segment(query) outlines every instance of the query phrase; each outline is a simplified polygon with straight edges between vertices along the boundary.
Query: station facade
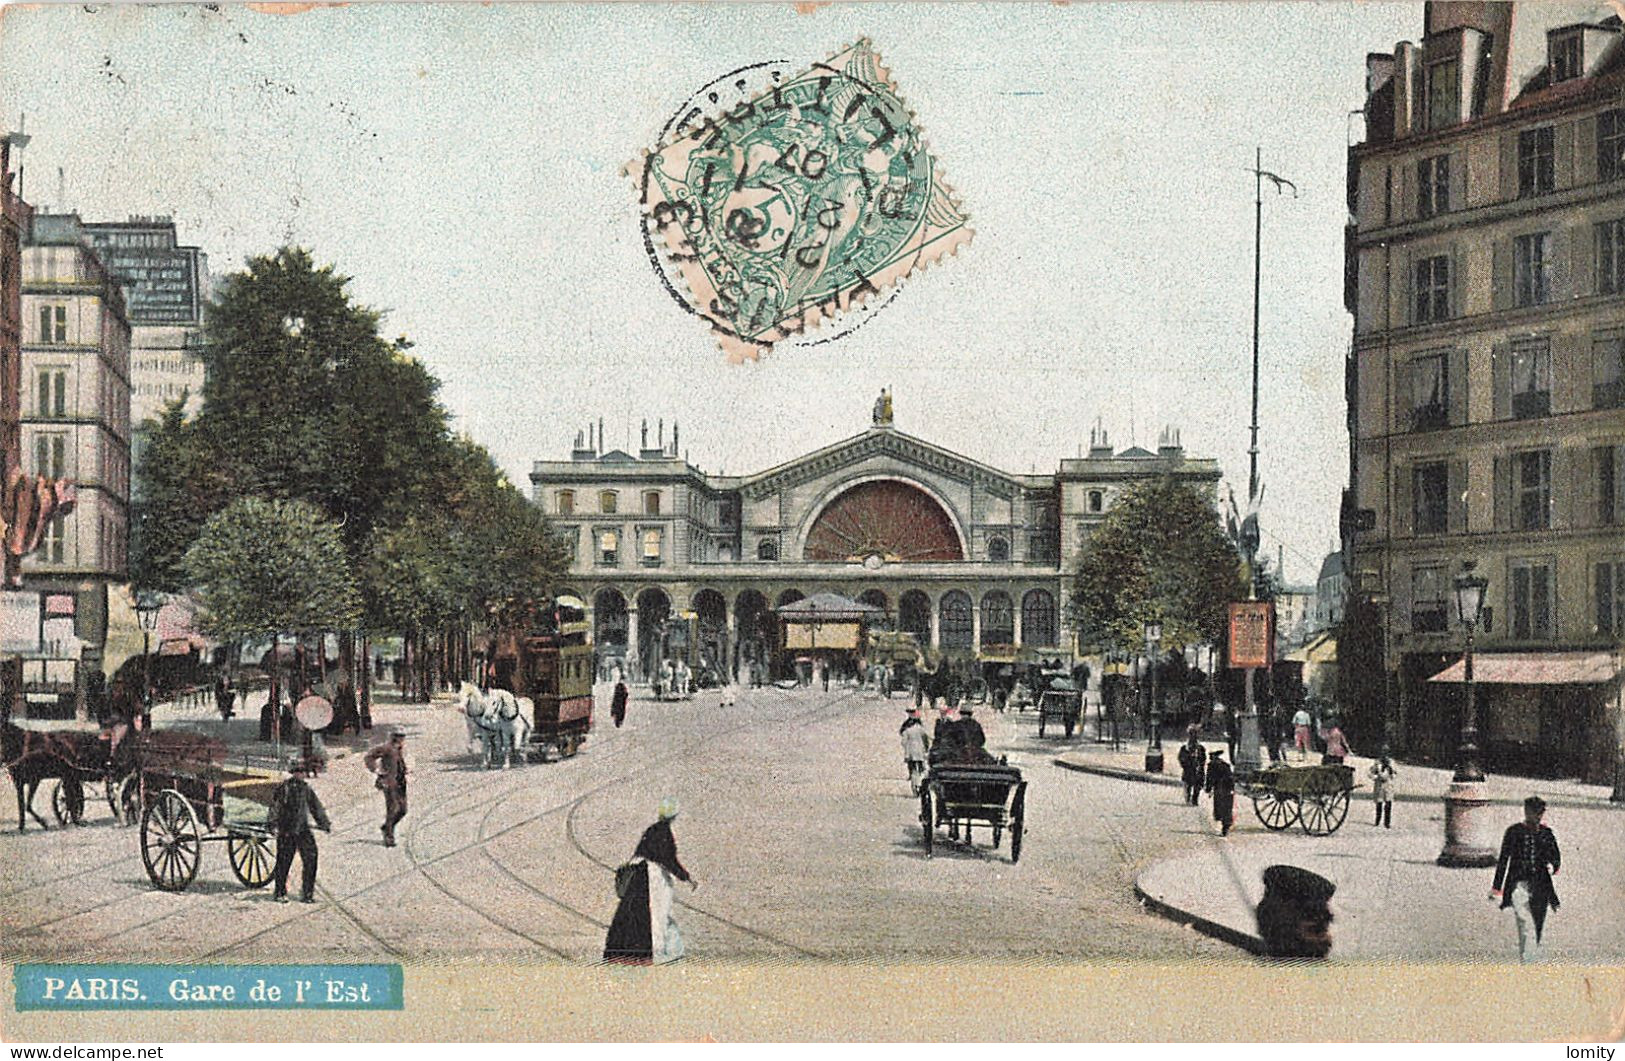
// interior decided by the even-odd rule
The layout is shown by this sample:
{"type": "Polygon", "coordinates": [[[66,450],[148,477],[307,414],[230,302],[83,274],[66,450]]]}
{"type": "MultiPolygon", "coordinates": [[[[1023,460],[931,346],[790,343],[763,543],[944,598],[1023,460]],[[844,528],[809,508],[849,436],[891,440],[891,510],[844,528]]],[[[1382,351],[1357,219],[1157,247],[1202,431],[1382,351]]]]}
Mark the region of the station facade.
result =
{"type": "Polygon", "coordinates": [[[779,633],[773,609],[826,591],[881,608],[886,623],[939,650],[968,654],[997,644],[1072,651],[1074,638],[1067,616],[1071,577],[1089,535],[1126,485],[1169,474],[1213,492],[1220,474],[1215,460],[1186,458],[1175,431],[1166,431],[1156,453],[1134,447],[1116,454],[1097,428],[1086,457],[1062,459],[1052,474],[1013,474],[896,429],[889,394],[882,394],[867,430],[769,469],[743,476],[708,475],[679,455],[677,424],[668,444],[663,425],[651,447],[646,426],[638,454],[602,449],[601,430],[579,434],[570,459],[533,463],[533,498],[573,547],[566,591],[587,603],[601,658],[623,658],[637,678],[666,652],[675,618],[697,633],[701,657],[732,670],[746,660],[769,659],[779,633]]]}

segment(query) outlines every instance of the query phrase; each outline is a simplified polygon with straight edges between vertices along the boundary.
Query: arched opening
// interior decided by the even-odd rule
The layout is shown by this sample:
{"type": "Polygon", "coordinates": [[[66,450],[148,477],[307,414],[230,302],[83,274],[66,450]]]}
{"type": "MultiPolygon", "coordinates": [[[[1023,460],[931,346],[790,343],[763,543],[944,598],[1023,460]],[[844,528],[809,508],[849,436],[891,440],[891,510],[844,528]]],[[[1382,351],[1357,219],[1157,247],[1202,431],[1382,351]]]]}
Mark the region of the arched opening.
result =
{"type": "Polygon", "coordinates": [[[693,596],[690,608],[695,612],[699,644],[700,666],[711,668],[721,678],[730,666],[726,608],[726,601],[721,593],[713,589],[702,589],[693,596]]]}
{"type": "Polygon", "coordinates": [[[806,595],[801,591],[794,589],[790,589],[784,591],[779,594],[776,600],[775,607],[782,607],[796,602],[805,598],[806,595]]]}
{"type": "Polygon", "coordinates": [[[1055,646],[1058,639],[1056,604],[1053,595],[1043,589],[1034,588],[1028,591],[1023,597],[1022,606],[1023,643],[1038,646],[1055,646]]]}
{"type": "Polygon", "coordinates": [[[981,622],[980,636],[982,646],[1013,644],[1015,639],[1013,605],[1010,596],[1002,591],[989,591],[981,600],[981,622]]]}
{"type": "Polygon", "coordinates": [[[913,634],[920,645],[927,648],[930,644],[931,615],[932,605],[926,593],[917,589],[906,591],[899,600],[898,617],[899,631],[913,634]]]}
{"type": "Polygon", "coordinates": [[[611,659],[624,659],[627,649],[628,616],[626,599],[619,591],[607,588],[597,592],[593,599],[594,617],[594,643],[598,650],[600,657],[608,663],[611,659]]]}
{"type": "Polygon", "coordinates": [[[776,645],[776,626],[773,613],[765,596],[756,590],[747,590],[739,593],[735,603],[736,642],[740,660],[746,663],[766,665],[776,645]]]}
{"type": "Polygon", "coordinates": [[[638,625],[638,668],[643,680],[647,681],[654,668],[667,658],[668,650],[669,620],[671,616],[671,606],[669,598],[661,589],[647,588],[637,595],[638,625]]]}
{"type": "Polygon", "coordinates": [[[876,588],[872,588],[864,591],[856,598],[858,602],[880,609],[885,615],[875,617],[869,621],[868,626],[872,629],[891,629],[895,617],[892,613],[887,596],[883,591],[876,588]]]}
{"type": "Polygon", "coordinates": [[[957,590],[952,590],[942,596],[939,607],[939,646],[945,650],[967,650],[974,647],[973,632],[972,600],[967,593],[957,590]]]}
{"type": "Polygon", "coordinates": [[[963,550],[954,523],[942,506],[924,490],[903,481],[886,479],[860,483],[839,494],[825,506],[809,530],[802,557],[811,562],[887,564],[956,561],[963,560],[963,550]]]}
{"type": "Polygon", "coordinates": [[[1000,535],[989,538],[987,545],[987,556],[989,561],[997,563],[1004,563],[1010,560],[1010,548],[1009,541],[1000,535]]]}

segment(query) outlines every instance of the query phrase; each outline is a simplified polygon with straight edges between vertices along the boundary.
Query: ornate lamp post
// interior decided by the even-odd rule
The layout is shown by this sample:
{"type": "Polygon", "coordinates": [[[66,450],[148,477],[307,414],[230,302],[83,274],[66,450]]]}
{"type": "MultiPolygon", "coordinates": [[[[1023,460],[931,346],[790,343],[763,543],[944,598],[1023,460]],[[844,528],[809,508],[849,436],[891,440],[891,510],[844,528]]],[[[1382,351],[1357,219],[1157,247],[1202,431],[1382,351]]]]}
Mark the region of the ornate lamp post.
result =
{"type": "Polygon", "coordinates": [[[1488,583],[1486,578],[1473,572],[1474,562],[1468,561],[1452,581],[1458,616],[1466,632],[1463,661],[1465,694],[1465,708],[1457,766],[1445,798],[1445,844],[1436,861],[1442,866],[1485,867],[1496,863],[1496,851],[1484,842],[1479,824],[1482,808],[1488,805],[1484,774],[1479,762],[1473,665],[1474,632],[1488,583]]]}
{"type": "Polygon", "coordinates": [[[152,692],[150,669],[150,634],[156,629],[158,615],[163,603],[159,594],[143,591],[138,594],[134,605],[143,636],[142,697],[141,729],[149,732],[151,728],[152,692]]]}
{"type": "Polygon", "coordinates": [[[1162,631],[1160,622],[1153,620],[1145,622],[1144,631],[1150,677],[1150,700],[1148,743],[1145,758],[1145,768],[1147,772],[1162,773],[1164,768],[1164,755],[1161,744],[1161,706],[1158,699],[1157,676],[1157,666],[1162,631]]]}

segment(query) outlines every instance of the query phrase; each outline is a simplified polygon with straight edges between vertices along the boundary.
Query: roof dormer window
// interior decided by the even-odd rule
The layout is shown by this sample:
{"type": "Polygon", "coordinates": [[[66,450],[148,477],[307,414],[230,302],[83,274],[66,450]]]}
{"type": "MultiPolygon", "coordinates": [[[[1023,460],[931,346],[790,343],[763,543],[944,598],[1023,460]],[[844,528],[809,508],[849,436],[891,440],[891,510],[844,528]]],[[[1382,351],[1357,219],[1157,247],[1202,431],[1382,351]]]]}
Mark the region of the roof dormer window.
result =
{"type": "Polygon", "coordinates": [[[1578,78],[1583,74],[1582,57],[1582,38],[1578,30],[1552,34],[1548,41],[1550,78],[1553,84],[1578,78]]]}
{"type": "Polygon", "coordinates": [[[1429,130],[1437,130],[1457,125],[1462,121],[1461,104],[1461,68],[1458,60],[1452,59],[1430,63],[1426,70],[1426,125],[1429,130]]]}

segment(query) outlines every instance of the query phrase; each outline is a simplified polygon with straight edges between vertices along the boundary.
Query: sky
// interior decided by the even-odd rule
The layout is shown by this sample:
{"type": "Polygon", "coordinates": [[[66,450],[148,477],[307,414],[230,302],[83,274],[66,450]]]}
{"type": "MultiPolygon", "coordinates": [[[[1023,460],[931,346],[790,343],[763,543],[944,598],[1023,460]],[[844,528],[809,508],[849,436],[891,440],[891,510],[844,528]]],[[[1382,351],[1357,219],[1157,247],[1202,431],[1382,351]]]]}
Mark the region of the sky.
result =
{"type": "Polygon", "coordinates": [[[566,458],[576,432],[602,417],[610,446],[635,447],[641,420],[679,422],[688,459],[709,473],[748,474],[862,431],[882,386],[893,389],[897,428],[1010,472],[1053,472],[1102,423],[1115,447],[1154,446],[1164,425],[1177,426],[1188,454],[1216,458],[1240,499],[1246,495],[1252,321],[1254,156],[1298,186],[1297,197],[1264,193],[1260,429],[1264,548],[1284,547],[1288,579],[1310,583],[1334,540],[1348,460],[1342,380],[1351,322],[1342,304],[1346,145],[1360,137],[1365,55],[1421,35],[1421,4],[1136,3],[1055,5],[793,4],[358,4],[340,7],[152,6],[7,7],[0,17],[0,119],[33,137],[21,156],[29,201],[98,221],[168,214],[219,274],[291,242],[351,277],[356,299],[385,313],[384,335],[412,338],[458,428],[484,444],[527,494],[532,460],[566,458]],[[706,329],[671,300],[644,255],[635,187],[622,173],[695,90],[732,69],[770,59],[805,67],[863,37],[871,39],[977,233],[955,257],[912,276],[886,308],[836,343],[778,349],[757,363],[728,365],[706,329]]]}

